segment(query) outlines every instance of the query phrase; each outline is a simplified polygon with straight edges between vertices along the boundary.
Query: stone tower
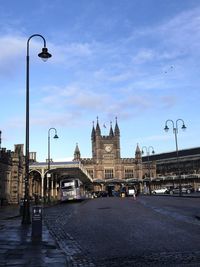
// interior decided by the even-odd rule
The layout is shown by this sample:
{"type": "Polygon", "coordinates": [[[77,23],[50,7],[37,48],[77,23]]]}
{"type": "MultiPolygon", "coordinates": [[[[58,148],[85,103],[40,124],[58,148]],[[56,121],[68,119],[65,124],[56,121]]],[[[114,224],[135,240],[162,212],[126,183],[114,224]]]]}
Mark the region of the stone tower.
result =
{"type": "Polygon", "coordinates": [[[97,162],[103,162],[113,160],[119,160],[120,158],[120,133],[117,121],[117,117],[116,120],[115,127],[113,132],[112,123],[110,123],[110,127],[109,134],[107,135],[101,135],[101,130],[99,124],[98,117],[97,119],[96,127],[95,129],[94,124],[93,122],[92,134],[91,132],[92,150],[92,158],[97,162]]]}

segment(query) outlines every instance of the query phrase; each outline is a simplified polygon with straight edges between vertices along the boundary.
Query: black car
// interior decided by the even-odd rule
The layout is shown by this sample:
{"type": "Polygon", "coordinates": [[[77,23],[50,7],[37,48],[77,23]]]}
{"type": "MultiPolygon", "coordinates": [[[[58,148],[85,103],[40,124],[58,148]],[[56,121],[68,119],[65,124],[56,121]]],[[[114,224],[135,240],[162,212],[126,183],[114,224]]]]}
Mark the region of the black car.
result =
{"type": "MultiPolygon", "coordinates": [[[[190,185],[182,185],[181,188],[181,192],[184,194],[189,194],[193,192],[194,192],[194,188],[190,185]]],[[[173,187],[175,188],[170,188],[169,190],[169,194],[179,194],[180,190],[179,187],[173,187]]]]}
{"type": "Polygon", "coordinates": [[[106,191],[94,191],[96,192],[92,192],[92,198],[106,197],[108,196],[108,192],[106,191]]]}

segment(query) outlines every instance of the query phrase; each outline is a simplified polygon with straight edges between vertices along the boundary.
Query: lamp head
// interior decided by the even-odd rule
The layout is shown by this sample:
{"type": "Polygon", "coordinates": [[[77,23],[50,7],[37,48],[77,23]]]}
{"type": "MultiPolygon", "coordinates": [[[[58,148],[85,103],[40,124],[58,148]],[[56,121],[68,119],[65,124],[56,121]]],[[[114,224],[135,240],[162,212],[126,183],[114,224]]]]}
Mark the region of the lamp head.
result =
{"type": "Polygon", "coordinates": [[[156,151],[152,150],[152,154],[155,154],[155,152],[156,151]]]}
{"type": "Polygon", "coordinates": [[[57,134],[55,134],[54,139],[58,139],[59,138],[57,134]]]}
{"type": "Polygon", "coordinates": [[[183,124],[181,128],[184,132],[187,128],[183,122],[183,124]]]}
{"type": "Polygon", "coordinates": [[[166,124],[164,129],[167,133],[169,130],[169,128],[166,124]]]}
{"type": "Polygon", "coordinates": [[[144,151],[142,149],[141,153],[144,154],[144,151]]]}
{"type": "Polygon", "coordinates": [[[49,53],[47,48],[45,46],[43,49],[42,47],[42,52],[37,55],[44,61],[46,61],[51,57],[53,56],[49,53]]]}

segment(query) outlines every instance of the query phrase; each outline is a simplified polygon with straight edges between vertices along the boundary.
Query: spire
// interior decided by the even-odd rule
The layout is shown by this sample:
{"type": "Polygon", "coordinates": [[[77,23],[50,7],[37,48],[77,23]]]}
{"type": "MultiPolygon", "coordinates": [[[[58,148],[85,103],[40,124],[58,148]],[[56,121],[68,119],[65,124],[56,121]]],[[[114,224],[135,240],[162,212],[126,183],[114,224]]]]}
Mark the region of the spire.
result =
{"type": "Polygon", "coordinates": [[[93,120],[93,125],[91,135],[91,139],[94,140],[95,140],[95,133],[94,122],[93,120]]]}
{"type": "Polygon", "coordinates": [[[78,143],[76,143],[76,145],[74,153],[74,161],[80,161],[81,156],[80,151],[78,145],[78,143]]]}
{"type": "Polygon", "coordinates": [[[97,122],[96,129],[96,133],[97,135],[101,135],[101,132],[98,120],[98,115],[97,118],[97,122]]]}
{"type": "Polygon", "coordinates": [[[116,118],[116,122],[114,132],[116,136],[119,136],[120,134],[120,132],[117,121],[117,116],[116,118]]]}
{"type": "Polygon", "coordinates": [[[109,136],[113,137],[114,135],[114,133],[112,127],[112,122],[110,122],[110,131],[109,136]]]}
{"type": "Polygon", "coordinates": [[[141,154],[142,156],[141,151],[139,147],[138,142],[137,145],[135,153],[135,157],[137,158],[141,158],[141,154]]]}
{"type": "Polygon", "coordinates": [[[138,154],[136,155],[140,154],[141,154],[141,153],[138,143],[137,144],[137,148],[136,146],[135,154],[138,154]]]}

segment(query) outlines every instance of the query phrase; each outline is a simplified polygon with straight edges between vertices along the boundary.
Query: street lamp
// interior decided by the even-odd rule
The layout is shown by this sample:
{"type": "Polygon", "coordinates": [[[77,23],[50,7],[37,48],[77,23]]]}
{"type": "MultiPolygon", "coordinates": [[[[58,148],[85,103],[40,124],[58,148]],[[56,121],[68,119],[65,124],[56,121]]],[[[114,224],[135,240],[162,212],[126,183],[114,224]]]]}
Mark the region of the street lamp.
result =
{"type": "MultiPolygon", "coordinates": [[[[59,138],[57,134],[57,130],[54,128],[50,128],[48,131],[48,171],[47,175],[51,173],[49,173],[50,169],[50,134],[51,130],[54,130],[55,133],[53,138],[56,139],[58,139],[59,138]]],[[[50,187],[48,185],[48,178],[47,180],[47,184],[48,198],[48,202],[50,197],[49,193],[50,187]]]]}
{"type": "Polygon", "coordinates": [[[182,189],[181,180],[180,169],[179,163],[178,146],[177,138],[178,128],[178,122],[180,121],[182,122],[182,126],[181,128],[182,130],[186,130],[186,127],[184,121],[182,119],[178,119],[176,120],[176,124],[175,124],[173,120],[168,119],[165,123],[165,127],[164,129],[167,133],[169,130],[169,128],[167,124],[169,122],[171,122],[173,126],[173,132],[175,135],[176,152],[177,164],[178,171],[179,183],[179,196],[183,195],[182,194],[182,189]],[[176,127],[174,126],[176,125],[176,127]]]}
{"type": "Polygon", "coordinates": [[[145,146],[143,146],[142,149],[142,154],[144,154],[144,150],[143,149],[147,150],[146,151],[147,156],[148,160],[148,168],[149,182],[149,192],[151,196],[151,178],[150,167],[150,163],[149,159],[150,151],[153,155],[155,153],[154,148],[151,146],[148,147],[148,148],[145,146]]]}
{"type": "Polygon", "coordinates": [[[2,132],[0,130],[0,150],[1,148],[1,136],[2,132]]]}
{"type": "Polygon", "coordinates": [[[29,44],[30,40],[34,37],[38,37],[42,38],[44,43],[44,47],[42,48],[42,52],[38,54],[39,57],[45,61],[49,58],[51,57],[51,55],[46,47],[46,41],[44,37],[42,35],[38,34],[33,34],[35,35],[31,35],[27,41],[27,46],[26,65],[26,133],[25,152],[25,185],[24,202],[23,209],[22,224],[29,224],[31,223],[30,218],[30,211],[29,192],[29,44]]]}

